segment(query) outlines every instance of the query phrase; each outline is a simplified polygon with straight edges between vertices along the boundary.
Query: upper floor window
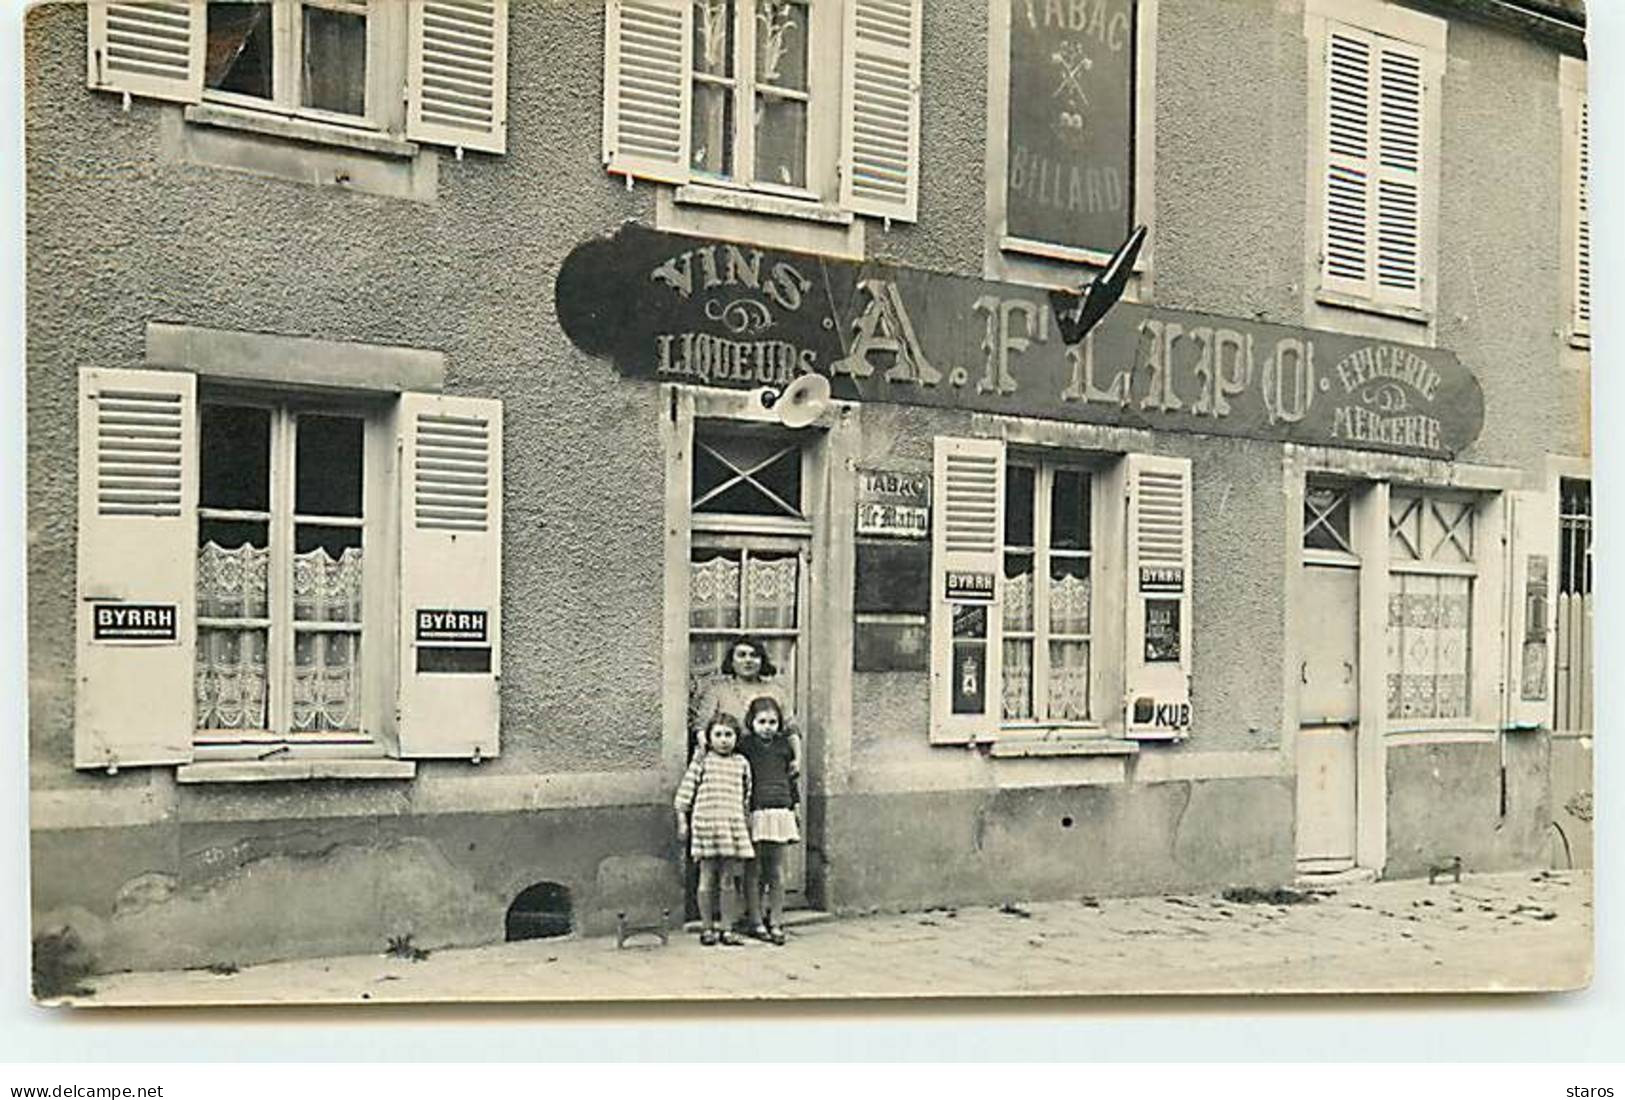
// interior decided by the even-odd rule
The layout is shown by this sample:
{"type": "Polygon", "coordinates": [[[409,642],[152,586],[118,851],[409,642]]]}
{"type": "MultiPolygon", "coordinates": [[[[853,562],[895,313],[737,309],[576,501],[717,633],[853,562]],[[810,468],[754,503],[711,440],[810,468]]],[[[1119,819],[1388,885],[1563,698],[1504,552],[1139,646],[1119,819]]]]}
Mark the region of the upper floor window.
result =
{"type": "Polygon", "coordinates": [[[490,152],[505,151],[507,0],[426,0],[408,5],[387,0],[265,0],[204,3],[200,0],[111,0],[88,5],[91,88],[212,107],[194,112],[214,122],[238,112],[264,130],[271,124],[302,127],[290,136],[317,141],[334,134],[355,145],[359,131],[490,152]]]}
{"type": "Polygon", "coordinates": [[[1316,222],[1311,237],[1315,253],[1316,297],[1322,304],[1352,306],[1424,320],[1431,316],[1434,301],[1440,116],[1445,23],[1441,20],[1387,4],[1363,3],[1347,6],[1313,2],[1310,7],[1313,101],[1311,163],[1317,194],[1316,222]]]}
{"type": "Polygon", "coordinates": [[[834,211],[913,221],[917,203],[921,0],[610,0],[606,9],[604,160],[609,172],[688,186],[687,198],[711,190],[730,193],[730,206],[827,218],[834,211]]]}

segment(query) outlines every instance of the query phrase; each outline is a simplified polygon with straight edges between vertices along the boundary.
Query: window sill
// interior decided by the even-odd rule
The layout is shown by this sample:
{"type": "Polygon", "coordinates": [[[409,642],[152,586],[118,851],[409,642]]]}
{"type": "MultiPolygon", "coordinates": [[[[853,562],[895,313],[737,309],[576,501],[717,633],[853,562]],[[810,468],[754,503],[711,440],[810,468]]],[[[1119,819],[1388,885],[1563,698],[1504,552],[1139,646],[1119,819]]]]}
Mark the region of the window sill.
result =
{"type": "Polygon", "coordinates": [[[992,743],[989,754],[996,758],[1086,756],[1129,756],[1139,753],[1139,745],[1133,741],[1090,735],[1064,735],[1052,731],[1042,735],[1028,735],[1017,733],[1006,733],[992,743]]]}
{"type": "Polygon", "coordinates": [[[226,761],[181,765],[176,772],[177,783],[185,784],[271,782],[334,779],[359,780],[409,780],[415,777],[416,762],[390,759],[339,760],[226,761]]]}
{"type": "Polygon", "coordinates": [[[1348,310],[1424,325],[1430,324],[1433,319],[1431,311],[1420,308],[1381,303],[1323,288],[1315,291],[1315,300],[1319,305],[1348,310]]]}
{"type": "MultiPolygon", "coordinates": [[[[1112,258],[1112,253],[1071,246],[1062,245],[1005,234],[999,237],[999,248],[1003,251],[1058,261],[1104,268],[1112,258]]],[[[1143,275],[1149,266],[1144,258],[1139,257],[1131,269],[1132,274],[1143,275]]]]}
{"type": "Polygon", "coordinates": [[[420,150],[416,143],[403,141],[378,132],[326,124],[306,119],[205,103],[185,107],[184,116],[186,123],[241,131],[315,144],[342,147],[389,157],[412,158],[420,150]]]}
{"type": "Polygon", "coordinates": [[[851,225],[855,217],[850,211],[811,200],[804,201],[756,192],[693,184],[676,186],[673,197],[676,203],[777,217],[791,217],[833,225],[851,225]]]}

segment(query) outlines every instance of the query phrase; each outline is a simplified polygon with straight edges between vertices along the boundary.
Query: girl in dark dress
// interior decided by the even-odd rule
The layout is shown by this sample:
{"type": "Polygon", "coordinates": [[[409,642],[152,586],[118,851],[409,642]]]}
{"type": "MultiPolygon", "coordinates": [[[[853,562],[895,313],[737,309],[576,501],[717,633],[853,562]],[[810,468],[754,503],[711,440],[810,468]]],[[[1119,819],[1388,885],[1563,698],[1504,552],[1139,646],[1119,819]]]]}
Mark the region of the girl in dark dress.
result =
{"type": "Polygon", "coordinates": [[[745,732],[740,751],[751,764],[752,779],[750,813],[750,833],[757,858],[745,865],[745,889],[752,935],[783,946],[784,865],[787,846],[800,841],[796,809],[799,803],[799,777],[796,770],[797,759],[785,727],[785,718],[779,702],[771,696],[759,696],[750,703],[746,713],[745,732]]]}

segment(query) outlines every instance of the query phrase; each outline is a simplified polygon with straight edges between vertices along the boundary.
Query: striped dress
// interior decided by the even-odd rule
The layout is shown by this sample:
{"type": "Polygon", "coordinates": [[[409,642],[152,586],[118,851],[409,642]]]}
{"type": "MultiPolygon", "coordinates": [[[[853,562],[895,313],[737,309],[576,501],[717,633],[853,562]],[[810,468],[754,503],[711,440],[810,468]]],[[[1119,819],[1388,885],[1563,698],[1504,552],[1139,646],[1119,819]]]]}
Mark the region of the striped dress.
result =
{"type": "Polygon", "coordinates": [[[724,755],[707,751],[696,756],[682,778],[674,803],[676,811],[690,814],[690,855],[696,860],[716,858],[750,860],[755,856],[749,833],[748,814],[751,785],[751,772],[749,762],[739,754],[724,755]]]}

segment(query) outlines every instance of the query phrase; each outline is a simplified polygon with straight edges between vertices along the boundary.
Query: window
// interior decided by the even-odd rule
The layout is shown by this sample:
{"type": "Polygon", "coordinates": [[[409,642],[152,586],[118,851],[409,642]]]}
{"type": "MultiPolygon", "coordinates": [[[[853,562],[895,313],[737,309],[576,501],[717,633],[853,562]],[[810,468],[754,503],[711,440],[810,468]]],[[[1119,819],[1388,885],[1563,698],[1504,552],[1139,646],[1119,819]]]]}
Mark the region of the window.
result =
{"type": "MultiPolygon", "coordinates": [[[[187,370],[81,370],[75,761],[82,768],[185,763],[181,781],[203,781],[207,764],[259,768],[250,778],[309,778],[311,761],[433,757],[477,759],[497,753],[501,569],[501,409],[493,400],[387,390],[378,379],[390,366],[419,370],[423,351],[193,329],[194,345],[218,373],[203,384],[187,370]],[[374,393],[253,385],[216,381],[238,371],[262,371],[279,354],[326,364],[330,377],[343,377],[341,362],[367,361],[374,393]]],[[[345,772],[374,778],[410,775],[395,764],[345,772]]]]}
{"type": "Polygon", "coordinates": [[[1477,574],[1476,498],[1429,491],[1395,489],[1390,496],[1388,530],[1390,581],[1387,621],[1387,714],[1390,719],[1441,719],[1469,717],[1472,709],[1472,644],[1474,587],[1477,574]]]}
{"type": "Polygon", "coordinates": [[[1093,478],[1088,470],[1048,464],[1023,464],[1014,460],[1007,465],[1005,489],[1002,718],[1006,721],[1086,722],[1092,718],[1089,690],[1091,636],[1093,478]]]}
{"type": "MultiPolygon", "coordinates": [[[[1043,276],[1047,273],[1027,258],[1102,263],[1123,243],[1135,225],[1151,222],[1153,83],[1156,0],[1091,0],[1062,4],[1023,0],[995,0],[990,9],[988,154],[989,278],[1043,276]]],[[[1075,271],[1057,269],[1052,276],[1075,282],[1075,271]]],[[[1148,253],[1136,266],[1148,267],[1148,253]]]]}
{"type": "Polygon", "coordinates": [[[1317,205],[1313,241],[1317,298],[1323,304],[1353,306],[1424,320],[1432,313],[1439,153],[1439,126],[1445,22],[1387,4],[1363,2],[1344,6],[1318,2],[1309,4],[1310,39],[1317,56],[1311,68],[1311,178],[1316,180],[1317,205]]]}
{"type": "Polygon", "coordinates": [[[913,221],[917,194],[920,0],[610,0],[606,9],[604,160],[609,172],[687,186],[679,199],[827,219],[831,209],[913,221]]]}
{"type": "Polygon", "coordinates": [[[1561,478],[1559,496],[1558,586],[1556,600],[1556,684],[1553,729],[1568,731],[1593,729],[1593,690],[1594,646],[1593,627],[1592,488],[1590,480],[1561,478]]]}
{"type": "Polygon", "coordinates": [[[363,656],[370,648],[365,612],[367,511],[365,507],[367,414],[293,405],[205,401],[201,408],[197,567],[196,720],[200,740],[236,740],[246,732],[298,737],[326,734],[361,734],[377,726],[364,715],[363,656]]]}
{"type": "Polygon", "coordinates": [[[1303,549],[1347,556],[1354,554],[1351,526],[1351,508],[1353,488],[1338,484],[1312,480],[1305,486],[1302,545],[1303,549]]]}
{"type": "Polygon", "coordinates": [[[383,0],[234,0],[204,4],[183,0],[116,0],[88,5],[91,88],[193,104],[189,120],[227,126],[237,117],[241,126],[304,140],[356,144],[360,132],[498,153],[504,151],[506,126],[506,0],[431,0],[409,4],[383,0]]]}
{"type": "Polygon", "coordinates": [[[1155,740],[1183,738],[1190,728],[1191,477],[1189,461],[1142,454],[1100,455],[1051,449],[1007,452],[1004,440],[938,437],[933,476],[931,630],[932,740],[937,743],[1008,739],[1080,740],[1113,736],[1155,740]]]}

